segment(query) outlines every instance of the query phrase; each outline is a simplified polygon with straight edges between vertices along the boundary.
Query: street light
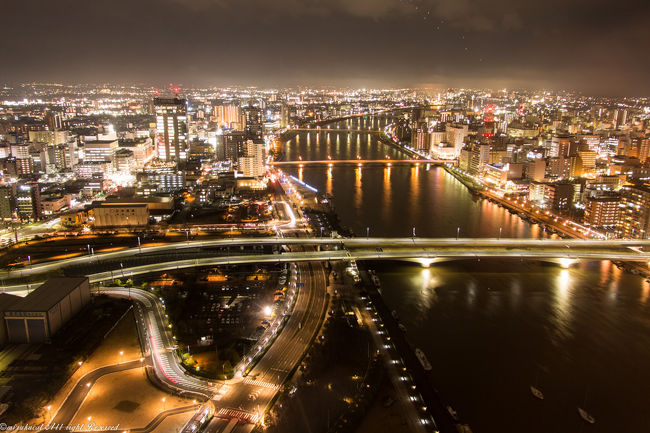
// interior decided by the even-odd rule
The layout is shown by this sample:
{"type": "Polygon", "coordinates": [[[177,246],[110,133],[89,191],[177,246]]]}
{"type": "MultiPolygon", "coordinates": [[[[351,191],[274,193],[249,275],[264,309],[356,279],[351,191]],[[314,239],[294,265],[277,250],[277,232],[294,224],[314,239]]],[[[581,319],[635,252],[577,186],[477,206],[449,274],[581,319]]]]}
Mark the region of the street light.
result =
{"type": "Polygon", "coordinates": [[[500,240],[502,232],[502,227],[500,227],[499,230],[499,235],[498,239],[500,240]]]}
{"type": "Polygon", "coordinates": [[[367,237],[368,239],[369,237],[369,230],[370,230],[368,225],[366,229],[367,237]]]}
{"type": "Polygon", "coordinates": [[[459,238],[460,230],[460,226],[458,226],[457,231],[457,235],[456,240],[460,239],[459,238]]]}
{"type": "Polygon", "coordinates": [[[412,232],[412,237],[416,237],[416,229],[417,228],[413,227],[412,232]]]}

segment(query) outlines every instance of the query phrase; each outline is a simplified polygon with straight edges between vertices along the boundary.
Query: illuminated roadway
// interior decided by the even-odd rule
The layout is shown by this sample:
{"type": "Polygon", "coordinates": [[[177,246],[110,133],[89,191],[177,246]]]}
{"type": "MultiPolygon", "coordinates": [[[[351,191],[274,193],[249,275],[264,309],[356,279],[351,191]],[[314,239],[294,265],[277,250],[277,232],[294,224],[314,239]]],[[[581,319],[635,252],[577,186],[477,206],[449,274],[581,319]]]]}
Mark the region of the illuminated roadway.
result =
{"type": "MultiPolygon", "coordinates": [[[[155,253],[193,248],[262,245],[306,245],[317,246],[327,245],[345,247],[351,249],[374,247],[385,248],[410,248],[410,251],[401,251],[411,258],[418,258],[422,253],[424,258],[439,257],[468,257],[485,255],[487,257],[550,257],[546,253],[553,257],[567,257],[579,259],[648,260],[647,254],[631,248],[636,247],[650,247],[650,240],[623,240],[539,239],[501,239],[409,238],[311,238],[255,237],[251,238],[196,240],[145,247],[137,247],[105,253],[89,255],[42,263],[7,271],[0,271],[0,278],[23,277],[60,269],[69,266],[155,253]],[[436,251],[425,251],[424,248],[440,248],[436,251]],[[497,251],[499,247],[505,251],[497,251]]],[[[271,259],[258,256],[203,258],[177,261],[184,267],[196,260],[203,261],[208,260],[205,265],[236,263],[248,263],[259,260],[270,262],[283,261],[285,257],[293,257],[298,261],[301,254],[290,256],[283,254],[281,260],[275,255],[271,259]]],[[[373,253],[371,258],[400,258],[406,256],[381,254],[377,255],[373,253]]],[[[134,267],[124,271],[134,273],[143,267],[134,267]]],[[[364,259],[362,255],[357,259],[364,259]]]]}
{"type": "MultiPolygon", "coordinates": [[[[299,285],[298,297],[292,313],[282,331],[261,359],[244,379],[230,390],[219,403],[220,408],[206,430],[210,432],[222,432],[232,417],[245,421],[258,422],[269,404],[302,357],[320,326],[321,318],[327,303],[326,289],[327,285],[325,271],[321,263],[298,263],[297,281],[299,285]]],[[[247,423],[239,426],[237,432],[252,430],[254,424],[247,423]]]]}
{"type": "MultiPolygon", "coordinates": [[[[292,252],[277,254],[253,253],[237,256],[202,257],[202,258],[165,261],[166,257],[151,257],[159,261],[149,264],[136,266],[115,270],[88,274],[91,283],[95,283],[112,280],[117,277],[129,278],[135,276],[155,272],[204,266],[227,265],[255,263],[301,262],[320,261],[382,260],[387,259],[417,261],[427,265],[440,260],[483,258],[521,258],[558,261],[563,264],[578,260],[650,261],[650,253],[633,248],[612,249],[613,245],[599,250],[596,246],[583,245],[562,241],[546,241],[543,245],[514,247],[501,246],[495,242],[493,247],[483,246],[450,247],[444,248],[413,244],[407,248],[401,243],[401,248],[393,250],[384,250],[380,248],[369,250],[335,250],[292,252]]],[[[3,286],[1,291],[21,293],[34,287],[39,283],[33,283],[3,286]]],[[[22,271],[13,271],[13,276],[35,275],[44,271],[35,269],[26,269],[22,271]]]]}
{"type": "Polygon", "coordinates": [[[176,344],[168,331],[168,323],[161,302],[152,294],[143,290],[114,287],[98,290],[99,293],[115,297],[127,298],[134,301],[136,322],[144,355],[148,363],[154,370],[157,377],[163,384],[180,393],[195,393],[208,399],[220,390],[221,384],[210,385],[207,380],[188,375],[180,365],[180,361],[176,353],[176,344]]]}
{"type": "MultiPolygon", "coordinates": [[[[650,261],[650,252],[641,251],[638,247],[650,247],[650,240],[620,240],[616,241],[598,240],[560,239],[554,240],[524,239],[456,239],[414,238],[259,238],[194,241],[139,248],[132,248],[119,251],[73,258],[33,265],[25,268],[0,272],[0,278],[7,279],[31,276],[77,264],[98,263],[107,259],[115,259],[143,254],[144,258],[152,259],[153,263],[87,275],[91,282],[107,281],[119,277],[129,277],[159,271],[194,267],[230,264],[295,262],[331,260],[372,260],[380,259],[414,260],[427,265],[441,260],[489,257],[506,258],[524,258],[556,261],[585,260],[650,261]],[[144,254],[192,248],[247,245],[297,245],[310,246],[329,245],[347,249],[320,251],[292,252],[279,254],[249,253],[245,255],[206,257],[170,261],[167,256],[144,256],[144,254]]],[[[2,286],[1,291],[22,294],[39,284],[34,282],[23,284],[2,286]]]]}

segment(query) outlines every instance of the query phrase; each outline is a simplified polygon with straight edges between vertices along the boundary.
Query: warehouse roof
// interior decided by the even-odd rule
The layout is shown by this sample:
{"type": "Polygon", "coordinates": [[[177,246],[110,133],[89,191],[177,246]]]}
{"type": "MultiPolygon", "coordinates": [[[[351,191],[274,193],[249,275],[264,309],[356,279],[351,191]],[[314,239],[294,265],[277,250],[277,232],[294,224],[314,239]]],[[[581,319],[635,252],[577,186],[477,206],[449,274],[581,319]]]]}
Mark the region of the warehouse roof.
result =
{"type": "Polygon", "coordinates": [[[51,279],[44,283],[32,292],[9,308],[7,311],[32,312],[45,312],[49,310],[82,283],[89,280],[85,277],[71,278],[60,277],[51,279]]]}
{"type": "Polygon", "coordinates": [[[0,311],[5,311],[12,308],[18,302],[22,300],[23,298],[19,296],[13,295],[6,293],[0,293],[0,311]]]}

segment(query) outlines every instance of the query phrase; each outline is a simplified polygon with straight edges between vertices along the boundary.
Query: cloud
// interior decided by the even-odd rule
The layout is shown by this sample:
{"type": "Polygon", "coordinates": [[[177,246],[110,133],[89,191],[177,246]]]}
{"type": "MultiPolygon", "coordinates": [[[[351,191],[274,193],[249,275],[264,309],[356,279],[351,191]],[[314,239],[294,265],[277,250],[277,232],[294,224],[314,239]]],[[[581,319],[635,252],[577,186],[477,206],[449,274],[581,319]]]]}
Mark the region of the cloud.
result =
{"type": "Polygon", "coordinates": [[[304,15],[326,16],[340,14],[363,18],[377,19],[388,16],[394,13],[402,13],[406,12],[401,6],[403,1],[397,0],[275,0],[271,1],[267,0],[169,0],[197,10],[213,7],[217,7],[226,10],[245,9],[258,14],[271,14],[277,17],[283,15],[297,16],[304,15]]]}
{"type": "Polygon", "coordinates": [[[248,11],[250,17],[280,19],[284,16],[319,16],[323,17],[336,16],[345,16],[387,22],[394,18],[410,17],[418,20],[427,19],[432,22],[466,30],[481,31],[507,30],[521,28],[522,21],[516,9],[520,3],[510,0],[330,0],[166,0],[197,10],[203,10],[216,7],[224,12],[248,11]]]}

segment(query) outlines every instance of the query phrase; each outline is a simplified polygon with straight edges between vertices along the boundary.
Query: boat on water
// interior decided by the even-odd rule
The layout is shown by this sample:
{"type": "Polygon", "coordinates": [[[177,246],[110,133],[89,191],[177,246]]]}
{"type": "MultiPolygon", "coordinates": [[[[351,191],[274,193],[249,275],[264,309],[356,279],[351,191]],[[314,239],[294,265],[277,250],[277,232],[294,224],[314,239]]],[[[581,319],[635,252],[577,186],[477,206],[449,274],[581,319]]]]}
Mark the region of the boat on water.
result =
{"type": "Polygon", "coordinates": [[[591,424],[594,424],[595,422],[595,418],[583,409],[579,407],[578,408],[578,412],[581,418],[585,421],[591,424]]]}
{"type": "Polygon", "coordinates": [[[417,357],[420,363],[425,371],[431,371],[432,367],[426,356],[422,350],[418,348],[415,349],[415,354],[417,357]]]}
{"type": "Polygon", "coordinates": [[[531,385],[530,388],[531,392],[533,395],[535,397],[541,400],[544,400],[544,396],[542,392],[537,388],[536,387],[531,385]]]}
{"type": "Polygon", "coordinates": [[[449,405],[447,405],[446,408],[451,417],[457,422],[459,421],[459,418],[457,412],[449,405]]]}
{"type": "Polygon", "coordinates": [[[402,323],[398,324],[398,328],[403,332],[407,332],[407,328],[402,324],[400,324],[402,323]]]}

